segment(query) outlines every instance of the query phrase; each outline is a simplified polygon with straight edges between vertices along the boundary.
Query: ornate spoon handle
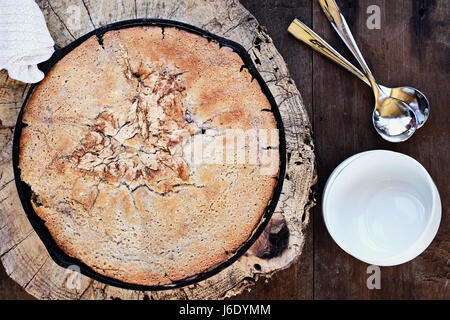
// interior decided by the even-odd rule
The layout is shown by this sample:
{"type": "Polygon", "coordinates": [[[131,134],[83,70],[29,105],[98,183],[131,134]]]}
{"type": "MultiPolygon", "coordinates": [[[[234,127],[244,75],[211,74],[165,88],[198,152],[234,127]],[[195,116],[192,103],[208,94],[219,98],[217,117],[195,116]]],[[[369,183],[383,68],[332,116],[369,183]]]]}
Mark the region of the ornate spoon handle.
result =
{"type": "Polygon", "coordinates": [[[321,6],[331,24],[353,54],[361,66],[364,70],[371,84],[377,99],[381,94],[379,86],[374,77],[370,69],[364,59],[357,45],[355,40],[345,19],[337,5],[335,0],[319,0],[319,3],[321,6]]]}
{"type": "Polygon", "coordinates": [[[288,28],[288,30],[292,35],[306,44],[318,52],[324,55],[330,59],[355,75],[360,79],[370,86],[372,85],[363,72],[362,72],[347,60],[324,40],[308,27],[299,20],[295,19],[288,28]]]}

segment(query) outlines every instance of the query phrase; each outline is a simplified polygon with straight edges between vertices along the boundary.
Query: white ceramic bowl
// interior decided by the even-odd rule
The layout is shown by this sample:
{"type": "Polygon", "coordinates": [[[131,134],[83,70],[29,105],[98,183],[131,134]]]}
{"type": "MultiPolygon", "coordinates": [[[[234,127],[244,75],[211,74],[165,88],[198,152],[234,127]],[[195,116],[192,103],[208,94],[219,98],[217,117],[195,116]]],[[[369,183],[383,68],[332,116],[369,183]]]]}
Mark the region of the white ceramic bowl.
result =
{"type": "Polygon", "coordinates": [[[381,266],[391,266],[401,264],[412,260],[424,251],[434,238],[439,227],[441,216],[441,203],[438,191],[432,179],[424,167],[418,162],[412,158],[403,154],[384,150],[378,150],[361,153],[353,156],[343,162],[333,171],[326,184],[323,195],[322,207],[325,224],[332,237],[341,248],[356,258],[370,264],[381,266]]]}

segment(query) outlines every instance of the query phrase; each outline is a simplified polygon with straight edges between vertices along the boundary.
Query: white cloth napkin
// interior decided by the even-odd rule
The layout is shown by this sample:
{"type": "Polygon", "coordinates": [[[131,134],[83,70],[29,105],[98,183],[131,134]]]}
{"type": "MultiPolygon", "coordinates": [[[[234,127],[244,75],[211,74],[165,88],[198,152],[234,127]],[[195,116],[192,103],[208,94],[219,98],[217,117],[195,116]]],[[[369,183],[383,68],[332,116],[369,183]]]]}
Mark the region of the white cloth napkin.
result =
{"type": "Polygon", "coordinates": [[[0,69],[7,69],[10,77],[17,80],[28,83],[33,83],[41,81],[44,76],[43,72],[38,69],[37,64],[49,59],[54,51],[54,42],[50,35],[43,15],[37,4],[32,0],[0,0],[0,69]]]}

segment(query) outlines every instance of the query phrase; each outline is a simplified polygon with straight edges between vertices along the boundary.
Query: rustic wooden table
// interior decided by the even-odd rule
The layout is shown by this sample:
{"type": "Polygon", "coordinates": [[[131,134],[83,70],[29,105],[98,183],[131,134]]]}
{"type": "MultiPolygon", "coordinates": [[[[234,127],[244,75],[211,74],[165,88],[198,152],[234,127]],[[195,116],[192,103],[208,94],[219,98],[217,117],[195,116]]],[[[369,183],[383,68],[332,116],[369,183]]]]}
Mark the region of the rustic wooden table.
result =
{"type": "MultiPolygon", "coordinates": [[[[338,1],[361,49],[380,82],[392,86],[405,84],[421,89],[430,100],[432,107],[431,116],[428,122],[410,141],[396,145],[382,141],[372,128],[370,114],[373,103],[371,90],[351,75],[297,41],[287,33],[286,28],[296,16],[314,29],[339,51],[349,57],[348,52],[327,21],[316,1],[304,0],[241,0],[242,4],[264,25],[289,66],[291,74],[301,92],[313,126],[319,179],[315,196],[319,201],[307,230],[307,241],[300,260],[290,268],[277,274],[267,283],[259,280],[251,292],[240,295],[235,298],[266,299],[450,299],[448,284],[450,275],[450,219],[448,212],[450,193],[449,183],[450,169],[448,162],[450,158],[450,117],[445,114],[449,100],[450,62],[449,27],[450,2],[445,0],[354,0],[338,1]],[[320,199],[323,186],[331,171],[342,161],[353,154],[371,149],[390,149],[410,155],[422,163],[434,179],[440,192],[443,206],[442,222],[437,236],[429,248],[415,260],[397,267],[381,268],[381,290],[369,290],[366,285],[368,266],[346,254],[333,241],[326,230],[321,215],[320,199]],[[367,8],[371,5],[377,5],[381,10],[381,20],[380,29],[369,29],[366,24],[368,17],[367,8]]],[[[6,276],[4,269],[0,269],[0,299],[31,298],[25,291],[6,276]]]]}

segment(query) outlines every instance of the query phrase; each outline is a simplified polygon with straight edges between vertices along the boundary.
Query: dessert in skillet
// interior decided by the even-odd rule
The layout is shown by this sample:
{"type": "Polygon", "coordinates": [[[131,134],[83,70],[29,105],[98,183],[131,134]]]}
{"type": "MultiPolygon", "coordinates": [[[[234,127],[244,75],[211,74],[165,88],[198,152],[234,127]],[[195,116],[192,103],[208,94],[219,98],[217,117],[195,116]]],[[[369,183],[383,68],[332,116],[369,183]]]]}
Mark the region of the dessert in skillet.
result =
{"type": "Polygon", "coordinates": [[[22,180],[29,184],[33,192],[32,204],[60,248],[70,256],[78,259],[100,274],[126,282],[145,285],[168,284],[200,274],[225,261],[248,240],[257,227],[274,191],[279,166],[278,137],[258,146],[257,154],[270,153],[270,165],[261,161],[245,163],[230,162],[214,153],[216,161],[199,161],[199,153],[195,151],[196,141],[202,141],[200,155],[209,160],[205,150],[229,149],[227,129],[239,129],[243,132],[253,129],[276,129],[276,122],[269,102],[257,82],[253,80],[238,54],[202,37],[174,28],[134,27],[104,33],[101,42],[94,35],[55,64],[46,77],[35,89],[24,111],[23,122],[27,124],[21,135],[19,164],[22,180]],[[267,165],[275,166],[276,170],[270,174],[262,174],[260,168],[267,165]]]}

